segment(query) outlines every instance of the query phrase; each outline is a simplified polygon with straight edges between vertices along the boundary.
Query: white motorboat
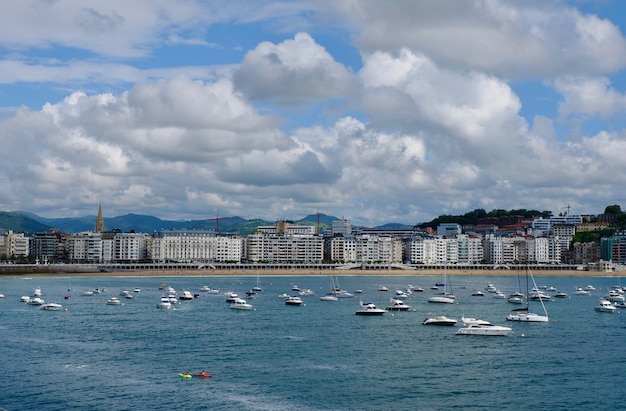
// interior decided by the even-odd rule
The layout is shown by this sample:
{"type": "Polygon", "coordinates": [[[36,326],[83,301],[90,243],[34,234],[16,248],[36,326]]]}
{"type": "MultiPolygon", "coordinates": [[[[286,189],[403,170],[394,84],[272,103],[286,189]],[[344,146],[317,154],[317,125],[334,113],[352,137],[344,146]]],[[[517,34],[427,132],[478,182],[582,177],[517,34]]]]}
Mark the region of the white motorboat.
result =
{"type": "Polygon", "coordinates": [[[31,305],[40,306],[44,304],[45,302],[42,298],[38,297],[31,297],[27,303],[27,304],[31,305]]]}
{"type": "Polygon", "coordinates": [[[614,290],[610,290],[607,296],[604,297],[604,299],[607,299],[612,302],[622,302],[626,301],[626,299],[621,291],[614,290]]]}
{"type": "Polygon", "coordinates": [[[83,296],[94,296],[94,291],[91,291],[87,290],[89,291],[85,291],[80,294],[83,296]]]}
{"type": "Polygon", "coordinates": [[[338,299],[335,295],[331,294],[328,294],[321,297],[320,298],[321,301],[338,301],[338,299]]]}
{"type": "Polygon", "coordinates": [[[449,326],[453,326],[458,322],[456,319],[452,319],[442,315],[441,316],[431,317],[425,319],[422,323],[424,325],[428,325],[449,326]]]}
{"type": "Polygon", "coordinates": [[[315,292],[310,289],[306,288],[308,289],[304,289],[300,291],[299,290],[299,295],[302,296],[310,296],[315,295],[315,292]]]}
{"type": "Polygon", "coordinates": [[[253,308],[254,307],[245,300],[240,298],[236,298],[230,305],[231,310],[232,309],[243,310],[252,310],[253,308]]]}
{"type": "Polygon", "coordinates": [[[232,303],[236,300],[235,299],[239,298],[238,294],[234,292],[227,292],[226,295],[226,302],[232,303]]]}
{"type": "Polygon", "coordinates": [[[123,290],[120,292],[120,296],[122,296],[127,299],[132,299],[134,298],[132,294],[127,290],[123,290]]]}
{"type": "Polygon", "coordinates": [[[138,288],[134,288],[133,292],[138,293],[142,292],[141,291],[141,289],[137,287],[138,288]]]}
{"type": "Polygon", "coordinates": [[[508,327],[489,324],[488,325],[482,324],[469,324],[468,326],[458,329],[456,333],[458,335],[470,335],[493,336],[505,336],[512,332],[512,328],[508,327]]]}
{"type": "Polygon", "coordinates": [[[378,288],[378,291],[388,291],[388,288],[386,286],[382,285],[378,288]]]}
{"type": "Polygon", "coordinates": [[[581,287],[577,287],[575,291],[575,294],[578,295],[589,295],[591,294],[590,290],[584,289],[581,287]]]}
{"type": "Polygon", "coordinates": [[[172,302],[171,304],[169,297],[166,295],[162,295],[164,296],[161,296],[160,300],[156,305],[157,308],[160,309],[171,309],[172,307],[172,302]]]}
{"type": "Polygon", "coordinates": [[[186,290],[184,290],[180,296],[177,298],[180,300],[193,300],[194,298],[190,291],[186,290]]]}
{"type": "Polygon", "coordinates": [[[36,288],[34,291],[33,296],[36,297],[41,297],[42,295],[42,293],[41,288],[36,288]]]}
{"type": "Polygon", "coordinates": [[[466,325],[493,325],[488,321],[479,319],[472,317],[466,317],[462,316],[461,321],[466,325]]]}
{"type": "Polygon", "coordinates": [[[168,296],[167,296],[171,304],[176,304],[178,303],[178,299],[176,295],[174,294],[168,294],[168,296]]]}
{"type": "Polygon", "coordinates": [[[288,305],[300,306],[303,305],[303,301],[300,297],[296,296],[289,296],[289,297],[285,299],[285,304],[288,305]]]}
{"type": "Polygon", "coordinates": [[[386,311],[387,310],[377,308],[374,304],[370,302],[366,303],[360,302],[361,308],[354,313],[357,315],[374,316],[383,315],[386,311]]]}
{"type": "Polygon", "coordinates": [[[390,300],[390,304],[386,308],[387,311],[407,311],[412,307],[409,305],[405,304],[402,300],[393,298],[391,299],[390,300]]]}
{"type": "Polygon", "coordinates": [[[107,300],[107,305],[123,305],[123,303],[117,297],[113,296],[107,300]]]}
{"type": "Polygon", "coordinates": [[[338,289],[335,291],[335,295],[339,298],[350,298],[355,296],[351,293],[344,290],[338,289]]]}
{"type": "Polygon", "coordinates": [[[557,291],[554,296],[556,298],[567,298],[568,296],[568,294],[564,292],[560,291],[557,291]]]}
{"type": "Polygon", "coordinates": [[[31,299],[31,297],[29,296],[21,296],[20,299],[21,302],[28,303],[31,299]]]}
{"type": "Polygon", "coordinates": [[[609,300],[604,299],[600,299],[598,305],[594,307],[595,311],[602,312],[604,312],[615,313],[617,309],[609,300]]]}
{"type": "Polygon", "coordinates": [[[475,291],[470,295],[475,296],[482,296],[486,295],[482,292],[478,290],[476,291],[475,291]]]}
{"type": "Polygon", "coordinates": [[[54,302],[47,302],[49,303],[45,303],[40,306],[40,309],[44,310],[53,311],[58,311],[62,309],[62,305],[54,302]]]}
{"type": "Polygon", "coordinates": [[[410,297],[410,296],[407,292],[398,289],[398,290],[395,291],[394,299],[406,299],[410,297]]]}
{"type": "Polygon", "coordinates": [[[537,290],[536,290],[532,292],[531,293],[529,297],[530,300],[538,301],[539,300],[550,300],[551,296],[541,291],[537,290]]]}

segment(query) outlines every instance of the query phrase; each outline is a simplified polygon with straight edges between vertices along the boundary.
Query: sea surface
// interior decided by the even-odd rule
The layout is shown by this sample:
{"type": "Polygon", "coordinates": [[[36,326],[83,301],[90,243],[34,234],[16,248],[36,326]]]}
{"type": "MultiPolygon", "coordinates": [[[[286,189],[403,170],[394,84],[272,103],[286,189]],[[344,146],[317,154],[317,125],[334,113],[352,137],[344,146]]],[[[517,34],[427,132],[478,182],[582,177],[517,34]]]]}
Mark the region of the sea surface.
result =
{"type": "MultiPolygon", "coordinates": [[[[537,284],[556,287],[570,296],[546,302],[550,323],[511,323],[504,319],[515,306],[486,292],[484,297],[471,296],[472,290],[483,290],[489,282],[506,293],[518,290],[515,277],[456,277],[449,279],[458,302],[452,305],[428,303],[432,285],[444,279],[438,276],[339,277],[340,287],[348,291],[363,290],[356,297],[333,302],[319,300],[331,288],[328,276],[260,277],[263,290],[250,300],[255,311],[231,310],[222,293],[230,290],[242,295],[257,283],[256,277],[0,277],[0,347],[0,408],[8,410],[117,410],[200,409],[223,410],[375,410],[512,409],[591,410],[614,409],[623,405],[626,376],[626,314],[595,313],[594,307],[610,286],[621,285],[623,278],[583,277],[536,277],[537,284]],[[514,332],[506,337],[457,336],[455,327],[424,326],[422,320],[433,315],[476,317],[512,327],[514,332]],[[410,285],[425,289],[406,301],[414,309],[375,317],[355,316],[360,299],[384,308],[395,291],[410,285]],[[199,298],[177,304],[173,310],[157,310],[162,284],[200,294],[199,298]],[[62,312],[47,311],[20,302],[21,295],[32,295],[34,288],[41,288],[45,300],[64,304],[62,312]],[[303,297],[305,306],[286,306],[279,295],[292,292],[293,285],[314,290],[317,295],[303,297]],[[126,289],[136,297],[120,306],[106,305],[106,300],[126,289]],[[197,373],[205,369],[213,378],[179,378],[179,372],[197,373]],[[589,296],[574,295],[575,287],[590,285],[598,289],[589,296]],[[222,292],[214,296],[197,290],[206,284],[222,292]],[[83,290],[106,289],[101,295],[82,296],[83,290]],[[382,284],[390,291],[377,291],[382,284]]],[[[542,313],[541,303],[531,302],[531,311],[542,313]]]]}

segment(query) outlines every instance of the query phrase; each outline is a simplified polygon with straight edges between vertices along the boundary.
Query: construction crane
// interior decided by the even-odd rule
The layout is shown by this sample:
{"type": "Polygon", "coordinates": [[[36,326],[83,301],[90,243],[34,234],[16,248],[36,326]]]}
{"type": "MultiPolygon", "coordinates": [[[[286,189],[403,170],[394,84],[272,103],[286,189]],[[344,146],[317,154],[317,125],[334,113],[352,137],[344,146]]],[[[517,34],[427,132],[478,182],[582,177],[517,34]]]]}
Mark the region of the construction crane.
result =
{"type": "Polygon", "coordinates": [[[563,209],[567,209],[567,211],[565,215],[569,215],[570,210],[571,206],[569,204],[566,206],[560,208],[563,209]]]}

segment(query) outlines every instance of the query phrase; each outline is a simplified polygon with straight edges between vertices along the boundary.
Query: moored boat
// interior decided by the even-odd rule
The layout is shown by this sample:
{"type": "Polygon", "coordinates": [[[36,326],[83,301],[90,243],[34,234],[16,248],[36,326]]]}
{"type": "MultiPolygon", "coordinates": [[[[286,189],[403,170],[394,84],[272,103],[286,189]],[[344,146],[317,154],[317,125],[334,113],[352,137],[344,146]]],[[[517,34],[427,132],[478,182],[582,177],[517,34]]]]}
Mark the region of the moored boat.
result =
{"type": "Polygon", "coordinates": [[[243,310],[252,310],[253,306],[246,301],[245,299],[237,298],[230,304],[230,309],[243,310]]]}
{"type": "Polygon", "coordinates": [[[49,303],[45,303],[40,306],[40,309],[50,311],[58,311],[62,309],[62,305],[54,302],[47,302],[49,303]]]}
{"type": "Polygon", "coordinates": [[[113,296],[107,300],[107,305],[123,305],[123,303],[117,297],[113,296]]]}
{"type": "Polygon", "coordinates": [[[386,308],[387,311],[407,311],[412,307],[409,305],[405,304],[402,300],[393,298],[391,300],[390,298],[390,303],[386,308]]]}
{"type": "Polygon", "coordinates": [[[386,311],[387,310],[377,308],[374,303],[369,302],[367,303],[360,302],[361,308],[354,313],[357,315],[374,316],[383,315],[386,311]]]}
{"type": "Polygon", "coordinates": [[[425,325],[452,326],[454,325],[458,322],[456,319],[452,319],[447,317],[443,315],[439,315],[441,316],[430,317],[423,320],[422,324],[425,325]]]}
{"type": "Polygon", "coordinates": [[[458,335],[470,335],[493,336],[505,336],[512,332],[512,328],[508,327],[489,324],[469,324],[468,326],[458,329],[456,333],[458,335]]]}
{"type": "Polygon", "coordinates": [[[170,300],[167,295],[163,295],[160,299],[156,306],[159,309],[170,309],[172,308],[172,304],[170,301],[170,300]]]}
{"type": "Polygon", "coordinates": [[[303,301],[300,297],[296,296],[288,296],[290,297],[286,298],[285,303],[286,305],[290,305],[299,306],[303,305],[303,301]]]}
{"type": "Polygon", "coordinates": [[[604,312],[615,313],[617,309],[609,300],[605,299],[600,299],[598,305],[594,307],[595,311],[602,312],[604,312]]]}

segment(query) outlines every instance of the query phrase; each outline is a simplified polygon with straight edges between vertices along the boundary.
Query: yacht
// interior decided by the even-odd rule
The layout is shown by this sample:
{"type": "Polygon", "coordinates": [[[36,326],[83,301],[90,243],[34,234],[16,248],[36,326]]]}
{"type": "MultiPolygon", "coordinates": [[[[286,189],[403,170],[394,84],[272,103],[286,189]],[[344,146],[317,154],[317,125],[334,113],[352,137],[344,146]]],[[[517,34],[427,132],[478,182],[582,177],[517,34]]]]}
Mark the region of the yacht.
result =
{"type": "Polygon", "coordinates": [[[599,312],[608,312],[613,313],[617,310],[615,306],[608,300],[604,299],[600,299],[598,304],[594,309],[599,312]]]}
{"type": "Polygon", "coordinates": [[[393,298],[390,300],[390,304],[386,307],[386,310],[391,311],[408,311],[411,307],[412,306],[405,304],[402,300],[393,298]]]}
{"type": "Polygon", "coordinates": [[[156,306],[159,309],[171,309],[172,307],[172,303],[171,303],[169,298],[167,295],[163,295],[160,299],[156,306]]]}
{"type": "Polygon", "coordinates": [[[510,321],[527,322],[549,322],[549,317],[546,315],[541,315],[529,312],[527,308],[522,310],[513,312],[506,316],[506,320],[510,321]]]}
{"type": "Polygon", "coordinates": [[[240,298],[235,298],[233,302],[229,305],[231,309],[244,310],[252,310],[253,308],[254,307],[245,300],[240,298]]]}
{"type": "Polygon", "coordinates": [[[190,291],[186,290],[184,290],[180,296],[178,298],[181,300],[193,300],[194,298],[190,291]]]}
{"type": "Polygon", "coordinates": [[[438,295],[430,297],[427,302],[435,303],[439,303],[454,304],[455,302],[455,295],[443,294],[442,295],[438,295]]]}
{"type": "Polygon", "coordinates": [[[493,336],[505,336],[512,332],[512,328],[503,326],[499,326],[490,324],[487,325],[483,324],[470,324],[465,327],[458,329],[456,333],[458,335],[470,335],[493,336]]]}
{"type": "Polygon", "coordinates": [[[47,302],[49,303],[42,304],[40,307],[40,309],[44,310],[53,311],[58,311],[62,309],[62,305],[54,302],[47,302]]]}
{"type": "Polygon", "coordinates": [[[107,300],[107,305],[123,305],[123,303],[117,297],[113,296],[107,300]]]}
{"type": "Polygon", "coordinates": [[[303,301],[300,297],[296,296],[290,296],[285,300],[285,304],[288,305],[292,305],[299,306],[303,305],[303,301]]]}
{"type": "Polygon", "coordinates": [[[387,310],[377,308],[374,304],[370,302],[368,303],[364,303],[360,302],[361,308],[355,312],[356,315],[360,315],[373,316],[383,315],[386,311],[387,310]]]}
{"type": "Polygon", "coordinates": [[[439,316],[427,318],[421,323],[424,325],[430,325],[449,326],[453,326],[457,323],[457,319],[451,319],[447,317],[442,315],[443,316],[439,316]]]}
{"type": "Polygon", "coordinates": [[[27,304],[31,305],[40,306],[44,304],[45,302],[42,298],[33,296],[35,297],[30,298],[27,304]]]}
{"type": "Polygon", "coordinates": [[[227,292],[226,294],[226,298],[227,297],[225,301],[231,303],[232,303],[236,300],[235,299],[239,298],[238,294],[234,292],[227,292]]]}

